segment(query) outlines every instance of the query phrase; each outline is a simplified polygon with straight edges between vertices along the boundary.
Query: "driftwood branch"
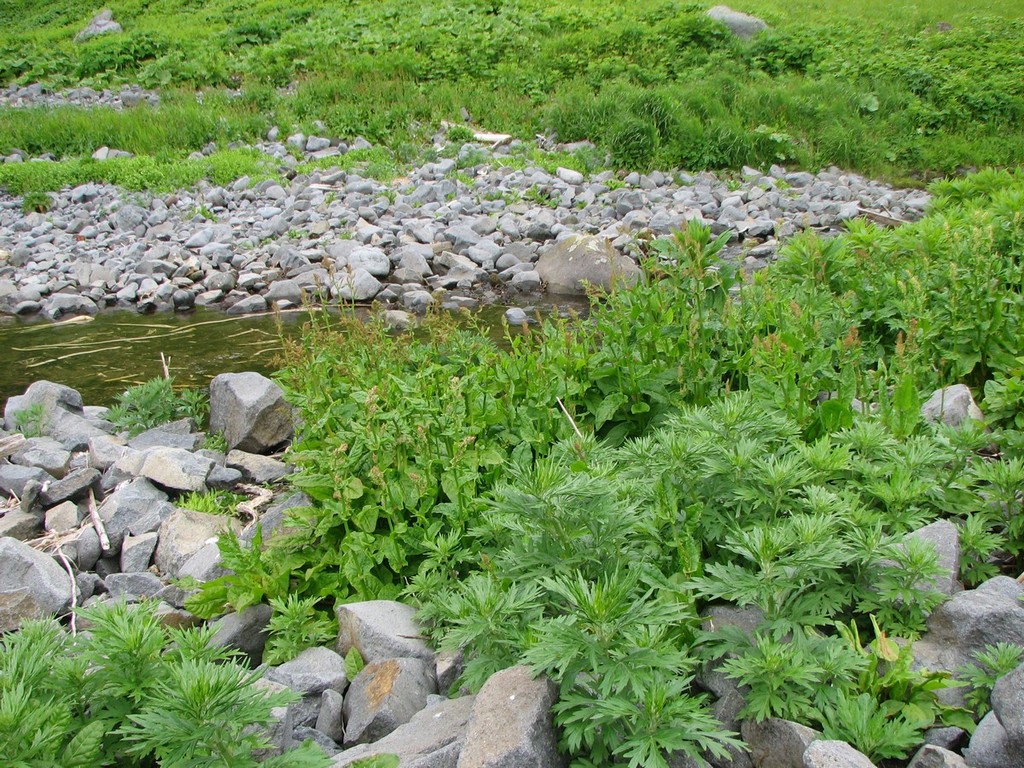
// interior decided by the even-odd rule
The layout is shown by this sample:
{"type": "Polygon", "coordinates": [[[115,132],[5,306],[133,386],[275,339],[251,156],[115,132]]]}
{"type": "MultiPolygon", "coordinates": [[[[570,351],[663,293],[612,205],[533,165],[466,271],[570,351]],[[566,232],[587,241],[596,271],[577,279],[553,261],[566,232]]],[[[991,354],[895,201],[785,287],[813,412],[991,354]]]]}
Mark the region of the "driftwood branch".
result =
{"type": "Polygon", "coordinates": [[[110,541],[97,509],[93,492],[90,489],[88,499],[88,509],[91,521],[96,531],[99,538],[102,550],[105,551],[110,551],[110,541]]]}

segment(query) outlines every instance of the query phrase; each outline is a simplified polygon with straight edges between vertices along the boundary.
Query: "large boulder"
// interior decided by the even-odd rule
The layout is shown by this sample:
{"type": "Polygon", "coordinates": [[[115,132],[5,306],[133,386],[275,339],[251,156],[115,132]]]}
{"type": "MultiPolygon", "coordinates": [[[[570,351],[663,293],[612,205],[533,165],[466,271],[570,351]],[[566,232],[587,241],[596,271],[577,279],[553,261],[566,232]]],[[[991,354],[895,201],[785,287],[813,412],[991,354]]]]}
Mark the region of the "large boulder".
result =
{"type": "Polygon", "coordinates": [[[820,734],[807,726],[791,721],[777,718],[769,718],[760,722],[750,719],[742,722],[742,736],[749,748],[753,764],[759,768],[803,768],[803,756],[812,742],[820,738],[820,734]]]}
{"type": "Polygon", "coordinates": [[[344,691],[347,681],[343,658],[332,650],[322,647],[313,647],[305,650],[293,659],[277,667],[271,668],[267,673],[266,678],[281,683],[304,696],[314,695],[319,696],[324,690],[331,689],[340,693],[344,691]]]}
{"type": "Polygon", "coordinates": [[[831,740],[816,740],[809,745],[803,756],[803,762],[804,768],[876,768],[871,760],[846,742],[831,740]]]}
{"type": "Polygon", "coordinates": [[[190,558],[209,543],[213,542],[231,527],[237,530],[239,526],[236,521],[221,515],[206,514],[183,508],[176,508],[160,526],[160,534],[155,556],[155,563],[160,572],[167,576],[176,577],[181,569],[190,558]]]}
{"type": "Polygon", "coordinates": [[[474,705],[465,741],[456,768],[554,768],[565,764],[565,757],[559,753],[557,735],[552,721],[551,708],[558,696],[558,688],[553,682],[543,677],[535,679],[527,666],[517,666],[500,671],[489,678],[480,691],[474,705]]]}
{"type": "Polygon", "coordinates": [[[438,691],[432,665],[419,658],[396,658],[374,662],[365,666],[354,679],[344,699],[345,729],[345,745],[349,746],[378,740],[412,719],[426,704],[428,696],[438,691]]]}
{"type": "Polygon", "coordinates": [[[206,479],[215,465],[212,460],[181,448],[150,448],[145,453],[145,457],[138,473],[161,487],[176,491],[202,491],[206,489],[206,479]]]}
{"type": "Polygon", "coordinates": [[[294,424],[292,408],[284,399],[284,394],[279,386],[266,377],[253,372],[217,375],[210,383],[210,421],[211,429],[223,435],[230,449],[238,449],[252,453],[267,453],[290,438],[293,434],[294,424]]]}
{"type": "Polygon", "coordinates": [[[971,420],[981,422],[985,419],[983,414],[974,400],[970,390],[966,385],[956,384],[933,392],[929,399],[921,407],[921,414],[924,419],[930,422],[940,422],[949,426],[957,427],[971,420]]]}
{"type": "Polygon", "coordinates": [[[119,33],[123,31],[122,26],[117,22],[113,20],[113,15],[111,9],[104,9],[98,13],[90,20],[89,24],[76,35],[75,42],[81,42],[100,35],[119,33]]]}
{"type": "Polygon", "coordinates": [[[630,258],[618,252],[607,238],[592,236],[580,236],[565,239],[551,247],[537,262],[536,271],[550,293],[570,295],[585,295],[588,286],[609,290],[619,284],[632,285],[639,279],[640,270],[630,258]]]}
{"type": "Polygon", "coordinates": [[[991,695],[992,708],[1004,729],[1011,746],[1024,757],[1024,663],[1015,670],[1005,675],[996,682],[991,695]]]}
{"type": "Polygon", "coordinates": [[[18,540],[11,538],[0,538],[0,633],[17,630],[24,621],[62,613],[70,607],[72,595],[70,577],[51,557],[18,540]]]}
{"type": "Polygon", "coordinates": [[[393,601],[367,601],[340,605],[336,609],[339,631],[336,646],[336,651],[344,657],[354,647],[367,663],[390,658],[411,657],[433,662],[435,656],[422,636],[420,627],[414,618],[415,608],[393,601]]]}
{"type": "Polygon", "coordinates": [[[708,17],[725,25],[734,36],[744,39],[751,38],[769,26],[760,18],[734,10],[724,5],[717,5],[707,11],[708,17]]]}
{"type": "Polygon", "coordinates": [[[1020,753],[1010,742],[1008,735],[998,719],[995,711],[988,713],[980,722],[972,736],[968,747],[964,750],[963,755],[968,766],[972,768],[1020,768],[1021,764],[1020,753]]]}

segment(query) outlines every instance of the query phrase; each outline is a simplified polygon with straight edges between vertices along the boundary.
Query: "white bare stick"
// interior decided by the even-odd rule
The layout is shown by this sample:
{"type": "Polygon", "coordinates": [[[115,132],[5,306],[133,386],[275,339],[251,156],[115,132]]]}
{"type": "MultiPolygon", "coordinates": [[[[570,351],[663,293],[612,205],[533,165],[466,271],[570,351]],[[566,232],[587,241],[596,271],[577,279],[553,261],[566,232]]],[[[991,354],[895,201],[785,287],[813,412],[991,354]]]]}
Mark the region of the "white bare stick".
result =
{"type": "Polygon", "coordinates": [[[75,610],[77,606],[77,599],[78,595],[77,588],[77,583],[71,566],[64,553],[60,542],[58,541],[55,546],[56,552],[69,576],[71,591],[71,599],[70,630],[73,637],[77,634],[75,610]]]}
{"type": "Polygon", "coordinates": [[[165,360],[164,352],[160,352],[160,357],[163,373],[165,379],[170,379],[169,367],[170,363],[170,359],[168,356],[165,360]]]}
{"type": "Polygon", "coordinates": [[[573,418],[567,410],[560,398],[556,398],[556,401],[564,414],[570,423],[574,431],[578,438],[583,439],[583,436],[576,423],[573,418]]]}
{"type": "Polygon", "coordinates": [[[102,550],[105,551],[110,551],[110,541],[96,507],[94,495],[92,490],[89,490],[88,507],[90,518],[99,538],[102,550]]]}

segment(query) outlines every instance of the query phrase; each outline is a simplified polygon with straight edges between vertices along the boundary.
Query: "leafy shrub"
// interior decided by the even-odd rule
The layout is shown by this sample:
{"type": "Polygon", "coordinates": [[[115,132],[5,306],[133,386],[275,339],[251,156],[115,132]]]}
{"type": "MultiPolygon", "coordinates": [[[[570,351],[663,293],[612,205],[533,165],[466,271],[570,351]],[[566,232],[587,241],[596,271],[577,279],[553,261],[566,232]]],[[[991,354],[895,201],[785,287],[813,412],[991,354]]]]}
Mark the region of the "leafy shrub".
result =
{"type": "Polygon", "coordinates": [[[27,622],[19,632],[0,637],[0,752],[8,765],[128,766],[177,765],[187,760],[189,765],[274,766],[281,768],[312,768],[328,764],[320,749],[309,743],[266,761],[257,760],[258,752],[268,746],[263,727],[271,721],[271,708],[292,702],[296,697],[287,693],[268,694],[254,684],[259,677],[234,661],[226,650],[209,646],[212,630],[169,629],[161,625],[155,614],[156,603],[133,605],[113,603],[97,606],[83,613],[91,630],[73,638],[53,622],[27,622]]]}
{"type": "Polygon", "coordinates": [[[991,709],[990,697],[996,682],[1002,677],[1018,668],[1024,655],[1024,649],[1016,645],[1001,642],[993,645],[986,645],[985,649],[976,653],[974,662],[960,668],[959,675],[972,687],[966,697],[967,702],[973,709],[979,719],[985,716],[991,709]]]}
{"type": "Polygon", "coordinates": [[[110,408],[107,417],[116,428],[134,435],[177,419],[190,418],[201,424],[204,420],[209,407],[204,395],[200,392],[191,390],[176,392],[173,388],[173,378],[158,378],[130,388],[119,396],[114,406],[110,408]]]}

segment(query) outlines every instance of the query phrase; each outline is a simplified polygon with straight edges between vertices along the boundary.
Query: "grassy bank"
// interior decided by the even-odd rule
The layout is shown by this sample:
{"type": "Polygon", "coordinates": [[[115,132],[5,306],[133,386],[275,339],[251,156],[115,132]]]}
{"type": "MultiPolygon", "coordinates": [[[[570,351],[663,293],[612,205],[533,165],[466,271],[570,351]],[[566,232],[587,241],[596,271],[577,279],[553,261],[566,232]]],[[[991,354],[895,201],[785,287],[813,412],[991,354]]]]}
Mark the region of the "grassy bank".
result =
{"type": "Polygon", "coordinates": [[[64,154],[122,140],[142,146],[157,134],[165,151],[195,150],[210,140],[256,137],[270,123],[308,129],[319,119],[330,134],[397,146],[425,139],[442,120],[459,120],[464,108],[480,126],[526,137],[551,130],[563,140],[593,139],[622,167],[720,168],[781,162],[815,168],[834,164],[876,175],[921,177],[971,166],[1019,164],[1024,156],[1024,67],[1019,52],[1024,36],[1024,2],[1011,0],[979,6],[862,2],[845,5],[840,15],[823,2],[745,2],[739,7],[763,16],[773,28],[746,44],[703,16],[704,6],[651,0],[628,4],[512,2],[427,3],[415,2],[288,3],[272,0],[193,4],[170,0],[151,3],[115,2],[110,5],[126,32],[77,44],[72,41],[90,13],[65,0],[38,6],[7,0],[0,7],[10,21],[0,33],[0,81],[45,82],[55,87],[136,82],[165,89],[239,87],[239,99],[209,99],[199,106],[174,98],[155,115],[148,107],[88,120],[66,113],[59,121],[5,112],[0,117],[0,150],[15,146],[64,154]],[[137,128],[148,121],[174,127],[160,131],[137,128]]]}

